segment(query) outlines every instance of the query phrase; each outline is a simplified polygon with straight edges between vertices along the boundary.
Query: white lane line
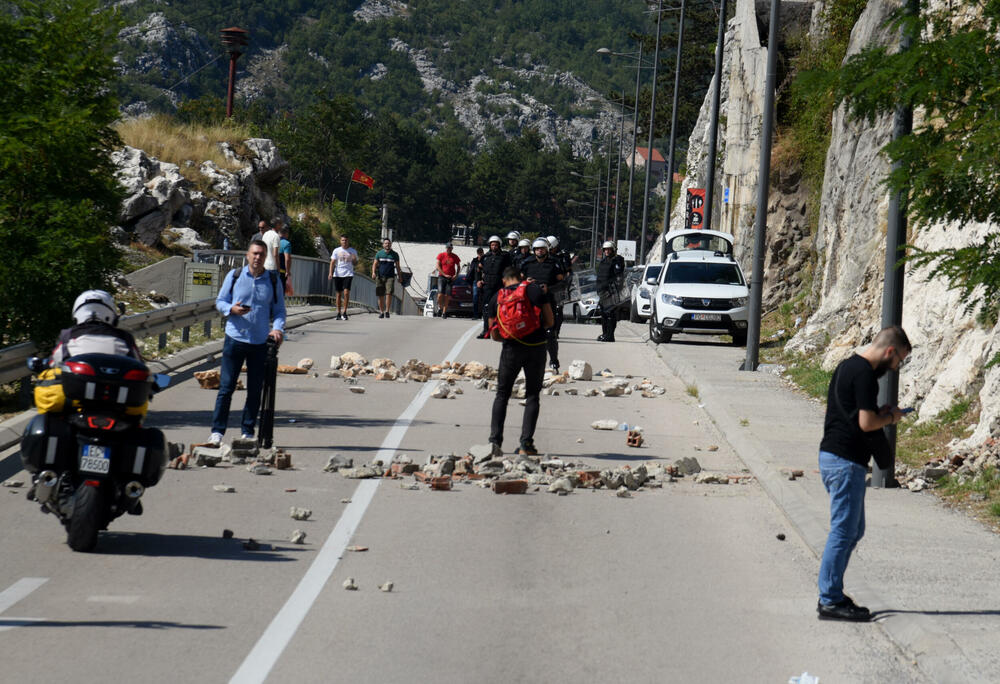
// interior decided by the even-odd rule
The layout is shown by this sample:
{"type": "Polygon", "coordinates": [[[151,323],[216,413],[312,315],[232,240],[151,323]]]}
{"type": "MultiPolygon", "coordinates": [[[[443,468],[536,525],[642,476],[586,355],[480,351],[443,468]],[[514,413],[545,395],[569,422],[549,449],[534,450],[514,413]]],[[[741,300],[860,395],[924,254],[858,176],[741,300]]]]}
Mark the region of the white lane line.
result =
{"type": "MultiPolygon", "coordinates": [[[[231,684],[251,684],[264,682],[330,577],[374,496],[380,480],[364,480],[359,485],[334,529],[294,591],[254,646],[231,680],[231,684]]],[[[433,383],[428,383],[411,402],[396,421],[384,440],[376,457],[386,461],[398,446],[415,416],[426,402],[433,390],[433,383]]],[[[453,362],[464,346],[481,327],[477,324],[464,334],[454,345],[444,360],[453,362]]]]}
{"type": "MultiPolygon", "coordinates": [[[[47,582],[48,578],[23,578],[0,593],[0,613],[4,612],[47,582]]],[[[44,618],[0,618],[0,632],[37,622],[44,621],[44,618]]]]}

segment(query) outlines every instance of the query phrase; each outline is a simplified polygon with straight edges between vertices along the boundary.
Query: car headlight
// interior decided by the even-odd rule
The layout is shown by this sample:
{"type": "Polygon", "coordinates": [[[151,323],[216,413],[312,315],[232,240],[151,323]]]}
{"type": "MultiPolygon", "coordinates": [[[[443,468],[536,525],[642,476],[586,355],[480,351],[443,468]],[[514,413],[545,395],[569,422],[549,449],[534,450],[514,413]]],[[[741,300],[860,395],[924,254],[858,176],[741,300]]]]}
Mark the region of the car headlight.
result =
{"type": "Polygon", "coordinates": [[[665,293],[661,293],[661,300],[664,304],[678,306],[682,306],[683,302],[683,298],[665,293]]]}
{"type": "Polygon", "coordinates": [[[597,304],[596,300],[592,299],[587,299],[582,301],[585,306],[593,306],[597,304]]]}
{"type": "Polygon", "coordinates": [[[644,289],[640,289],[638,292],[638,296],[641,298],[646,299],[651,299],[651,296],[648,290],[644,289]]]}
{"type": "Polygon", "coordinates": [[[738,297],[732,299],[731,302],[732,307],[734,308],[746,306],[748,301],[748,297],[738,297]]]}

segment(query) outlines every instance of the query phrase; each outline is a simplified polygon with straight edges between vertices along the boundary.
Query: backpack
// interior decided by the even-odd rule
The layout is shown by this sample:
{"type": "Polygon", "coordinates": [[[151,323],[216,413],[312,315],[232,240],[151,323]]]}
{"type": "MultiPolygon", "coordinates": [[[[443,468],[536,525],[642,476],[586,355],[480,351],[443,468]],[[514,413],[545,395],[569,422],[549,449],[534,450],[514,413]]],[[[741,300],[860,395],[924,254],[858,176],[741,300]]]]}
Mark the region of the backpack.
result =
{"type": "MultiPolygon", "coordinates": [[[[278,299],[277,294],[277,279],[278,277],[276,271],[266,271],[269,275],[272,288],[273,299],[273,303],[276,303],[278,299]]],[[[233,269],[231,283],[231,295],[234,290],[235,285],[242,271],[242,268],[233,269]]]]}
{"type": "Polygon", "coordinates": [[[521,340],[541,327],[540,312],[529,300],[526,293],[528,283],[522,282],[512,290],[503,287],[497,294],[497,322],[496,327],[500,336],[504,339],[521,340]]]}

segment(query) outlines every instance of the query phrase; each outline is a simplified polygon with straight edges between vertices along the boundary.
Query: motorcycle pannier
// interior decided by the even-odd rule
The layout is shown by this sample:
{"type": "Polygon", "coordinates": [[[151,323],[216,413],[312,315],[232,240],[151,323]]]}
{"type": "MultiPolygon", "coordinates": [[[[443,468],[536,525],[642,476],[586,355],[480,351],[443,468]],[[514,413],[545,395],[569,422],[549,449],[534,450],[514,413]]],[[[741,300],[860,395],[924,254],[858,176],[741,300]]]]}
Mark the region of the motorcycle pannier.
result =
{"type": "Polygon", "coordinates": [[[145,487],[155,486],[159,481],[166,468],[166,440],[162,431],[154,428],[140,428],[122,434],[128,436],[124,444],[116,448],[121,449],[121,458],[115,459],[115,470],[122,479],[135,479],[145,487]]]}
{"type": "Polygon", "coordinates": [[[21,461],[25,469],[33,474],[46,470],[61,472],[72,468],[77,454],[77,441],[70,426],[57,416],[50,414],[40,414],[33,417],[24,432],[20,446],[21,461]]]}

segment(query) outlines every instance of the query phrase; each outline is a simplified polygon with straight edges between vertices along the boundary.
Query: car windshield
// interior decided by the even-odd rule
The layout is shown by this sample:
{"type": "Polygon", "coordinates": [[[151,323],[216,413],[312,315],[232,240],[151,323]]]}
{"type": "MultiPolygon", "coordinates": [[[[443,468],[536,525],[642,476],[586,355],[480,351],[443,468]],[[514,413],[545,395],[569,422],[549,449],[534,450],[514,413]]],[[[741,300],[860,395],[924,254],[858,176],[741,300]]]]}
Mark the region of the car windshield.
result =
{"type": "Polygon", "coordinates": [[[659,276],[662,269],[662,263],[657,265],[652,265],[647,267],[645,276],[646,280],[653,279],[658,279],[659,276]]]}
{"type": "Polygon", "coordinates": [[[732,246],[730,242],[718,236],[698,234],[697,232],[683,234],[672,239],[668,245],[668,252],[679,252],[687,250],[706,250],[728,254],[732,252],[732,246]]]}
{"type": "Polygon", "coordinates": [[[726,263],[674,263],[669,266],[666,274],[665,283],[721,284],[726,285],[744,285],[745,282],[739,269],[736,264],[726,263]]]}

